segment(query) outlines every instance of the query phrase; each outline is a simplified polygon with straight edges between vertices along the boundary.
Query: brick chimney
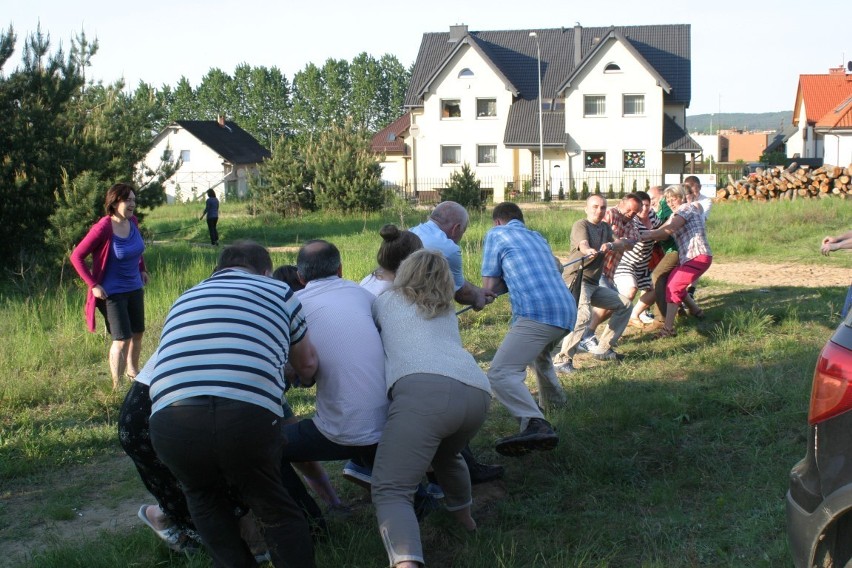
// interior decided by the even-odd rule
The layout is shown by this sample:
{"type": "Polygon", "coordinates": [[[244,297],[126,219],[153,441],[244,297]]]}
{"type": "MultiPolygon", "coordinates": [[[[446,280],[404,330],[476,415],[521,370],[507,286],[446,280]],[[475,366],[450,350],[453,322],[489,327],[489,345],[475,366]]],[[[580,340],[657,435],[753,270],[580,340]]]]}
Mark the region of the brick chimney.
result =
{"type": "Polygon", "coordinates": [[[225,116],[224,114],[221,114],[217,115],[217,122],[220,127],[224,127],[225,125],[225,116]]]}
{"type": "Polygon", "coordinates": [[[468,26],[463,24],[458,25],[451,25],[449,32],[449,43],[456,43],[465,37],[468,33],[468,26]]]}
{"type": "Polygon", "coordinates": [[[837,67],[829,68],[829,75],[845,75],[846,73],[846,69],[842,66],[837,67]]]}

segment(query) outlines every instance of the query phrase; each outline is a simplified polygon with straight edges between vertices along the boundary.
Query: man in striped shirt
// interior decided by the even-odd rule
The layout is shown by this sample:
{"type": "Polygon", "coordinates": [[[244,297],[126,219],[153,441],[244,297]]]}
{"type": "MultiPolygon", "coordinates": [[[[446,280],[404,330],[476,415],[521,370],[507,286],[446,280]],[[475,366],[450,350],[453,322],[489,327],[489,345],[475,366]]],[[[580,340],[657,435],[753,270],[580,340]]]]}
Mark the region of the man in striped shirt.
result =
{"type": "Polygon", "coordinates": [[[261,525],[274,566],[314,567],[313,547],[306,518],[285,488],[281,468],[282,449],[286,441],[282,432],[283,367],[289,362],[305,384],[311,382],[318,365],[316,352],[309,338],[300,303],[287,285],[271,278],[272,264],[268,251],[252,241],[240,241],[223,249],[215,274],[181,295],[171,308],[165,322],[151,382],[152,413],[149,430],[155,451],[182,484],[193,521],[216,566],[253,566],[255,558],[241,538],[228,493],[228,486],[236,490],[236,497],[248,504],[261,525]]]}

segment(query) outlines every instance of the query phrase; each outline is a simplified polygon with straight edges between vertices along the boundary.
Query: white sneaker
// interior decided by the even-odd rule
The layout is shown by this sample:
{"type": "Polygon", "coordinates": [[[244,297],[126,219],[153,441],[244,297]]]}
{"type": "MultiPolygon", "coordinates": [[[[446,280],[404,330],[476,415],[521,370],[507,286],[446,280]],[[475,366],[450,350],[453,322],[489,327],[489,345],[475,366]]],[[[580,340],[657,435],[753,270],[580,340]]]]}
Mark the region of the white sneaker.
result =
{"type": "Polygon", "coordinates": [[[591,337],[581,340],[577,347],[577,350],[582,352],[591,353],[598,349],[599,345],[596,336],[589,336],[591,337]]]}
{"type": "Polygon", "coordinates": [[[570,374],[575,372],[575,367],[574,369],[571,359],[563,363],[554,365],[554,369],[557,374],[570,374]]]}
{"type": "Polygon", "coordinates": [[[650,311],[646,310],[639,315],[639,318],[643,323],[648,324],[653,323],[655,320],[654,315],[650,311]]]}

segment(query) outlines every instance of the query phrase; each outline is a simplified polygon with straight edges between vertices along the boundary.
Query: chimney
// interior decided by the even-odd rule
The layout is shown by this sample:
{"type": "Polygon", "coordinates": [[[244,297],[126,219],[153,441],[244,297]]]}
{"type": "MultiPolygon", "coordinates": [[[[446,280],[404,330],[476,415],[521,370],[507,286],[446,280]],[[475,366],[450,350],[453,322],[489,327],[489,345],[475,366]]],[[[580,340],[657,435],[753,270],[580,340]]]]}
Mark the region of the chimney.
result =
{"type": "Polygon", "coordinates": [[[217,117],[218,126],[223,127],[225,126],[225,116],[224,114],[220,114],[217,117]]]}
{"type": "Polygon", "coordinates": [[[577,22],[574,27],[574,66],[575,68],[579,66],[582,60],[582,28],[579,22],[577,22]]]}
{"type": "Polygon", "coordinates": [[[829,68],[829,75],[845,75],[846,71],[844,67],[841,66],[837,67],[829,68]]]}
{"type": "Polygon", "coordinates": [[[465,37],[468,33],[468,26],[463,24],[458,25],[451,25],[449,33],[449,43],[456,43],[465,37]]]}

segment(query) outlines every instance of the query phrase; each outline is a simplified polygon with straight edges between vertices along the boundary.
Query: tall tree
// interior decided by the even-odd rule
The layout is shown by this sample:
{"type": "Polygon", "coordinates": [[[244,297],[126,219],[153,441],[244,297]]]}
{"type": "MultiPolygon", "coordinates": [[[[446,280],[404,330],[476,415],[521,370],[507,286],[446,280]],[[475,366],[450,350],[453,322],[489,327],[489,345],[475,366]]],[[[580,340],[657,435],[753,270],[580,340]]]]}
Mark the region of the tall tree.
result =
{"type": "Polygon", "coordinates": [[[362,128],[373,131],[378,130],[379,122],[377,112],[381,97],[382,71],[377,60],[365,53],[361,53],[353,59],[350,69],[350,77],[351,93],[349,97],[350,114],[356,125],[362,128]]]}
{"type": "Polygon", "coordinates": [[[211,68],[203,78],[196,92],[198,113],[199,120],[214,120],[220,115],[233,117],[239,107],[237,94],[233,79],[230,75],[217,68],[211,68]]]}
{"type": "Polygon", "coordinates": [[[374,211],[380,209],[384,203],[385,193],[381,178],[381,167],[370,148],[370,133],[356,125],[351,118],[345,120],[343,124],[334,126],[316,136],[308,145],[306,151],[306,166],[312,175],[314,192],[319,205],[325,208],[346,211],[374,211]]]}

